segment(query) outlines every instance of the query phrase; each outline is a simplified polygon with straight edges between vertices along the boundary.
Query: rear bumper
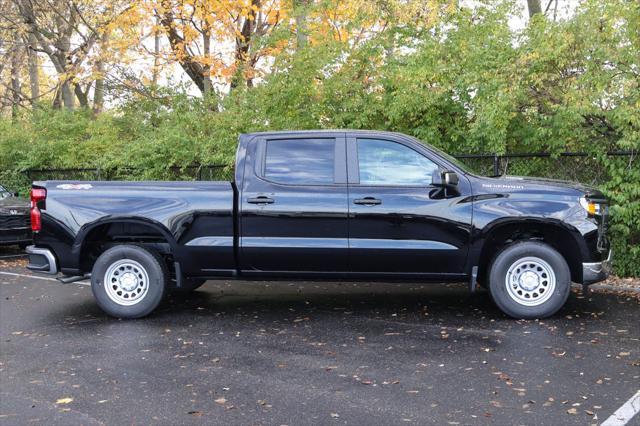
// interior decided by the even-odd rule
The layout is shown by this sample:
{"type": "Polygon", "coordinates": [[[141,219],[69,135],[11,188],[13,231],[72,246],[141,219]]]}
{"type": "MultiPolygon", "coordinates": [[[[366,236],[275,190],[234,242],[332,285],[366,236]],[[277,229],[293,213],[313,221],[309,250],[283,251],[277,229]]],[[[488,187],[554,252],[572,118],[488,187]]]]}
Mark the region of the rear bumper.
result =
{"type": "Polygon", "coordinates": [[[611,272],[612,251],[610,249],[607,259],[601,262],[585,263],[582,264],[583,270],[583,284],[587,285],[595,283],[603,280],[607,278],[611,272]]]}
{"type": "Polygon", "coordinates": [[[36,272],[54,275],[58,273],[57,263],[55,257],[51,251],[47,249],[38,247],[31,245],[26,248],[26,251],[29,256],[29,264],[27,265],[27,269],[36,272]]]}

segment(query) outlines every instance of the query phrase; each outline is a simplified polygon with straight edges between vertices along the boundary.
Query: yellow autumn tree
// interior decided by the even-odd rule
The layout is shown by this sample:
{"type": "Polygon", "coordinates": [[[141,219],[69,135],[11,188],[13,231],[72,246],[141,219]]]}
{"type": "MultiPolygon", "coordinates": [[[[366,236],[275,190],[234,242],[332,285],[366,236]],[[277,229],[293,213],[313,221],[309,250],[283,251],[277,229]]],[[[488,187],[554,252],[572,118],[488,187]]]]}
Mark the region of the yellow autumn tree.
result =
{"type": "Polygon", "coordinates": [[[139,40],[132,42],[134,35],[124,36],[121,40],[130,42],[128,48],[153,56],[152,82],[157,83],[158,74],[163,66],[177,63],[202,94],[210,93],[217,85],[223,92],[243,85],[250,88],[271,70],[274,58],[284,50],[291,51],[330,40],[354,46],[394,26],[407,25],[419,27],[435,20],[441,8],[455,5],[455,0],[383,0],[373,1],[351,0],[139,0],[119,19],[123,24],[115,32],[125,33],[136,27],[139,40]],[[154,38],[153,49],[144,42],[149,36],[154,38]]]}
{"type": "Polygon", "coordinates": [[[179,63],[184,71],[203,94],[210,92],[214,83],[229,84],[233,87],[243,84],[251,87],[257,75],[259,63],[267,53],[273,51],[261,41],[283,22],[287,19],[289,9],[283,0],[140,0],[139,7],[147,12],[149,26],[161,31],[168,41],[170,49],[171,59],[179,63]]]}

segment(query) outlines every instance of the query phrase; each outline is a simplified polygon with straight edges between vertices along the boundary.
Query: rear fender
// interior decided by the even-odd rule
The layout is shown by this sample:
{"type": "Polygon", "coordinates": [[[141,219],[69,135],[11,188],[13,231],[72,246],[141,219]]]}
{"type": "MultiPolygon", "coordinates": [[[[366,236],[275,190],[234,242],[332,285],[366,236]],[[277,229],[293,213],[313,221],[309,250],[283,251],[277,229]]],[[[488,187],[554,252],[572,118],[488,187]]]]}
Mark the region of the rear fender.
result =
{"type": "Polygon", "coordinates": [[[181,251],[178,249],[178,245],[174,237],[168,229],[161,223],[148,218],[136,217],[118,217],[116,218],[109,218],[101,219],[85,225],[81,227],[77,234],[74,242],[71,248],[71,256],[74,263],[73,267],[79,268],[82,254],[86,245],[87,236],[98,227],[111,224],[137,224],[147,226],[153,229],[163,236],[163,237],[169,245],[175,261],[180,262],[181,251]]]}

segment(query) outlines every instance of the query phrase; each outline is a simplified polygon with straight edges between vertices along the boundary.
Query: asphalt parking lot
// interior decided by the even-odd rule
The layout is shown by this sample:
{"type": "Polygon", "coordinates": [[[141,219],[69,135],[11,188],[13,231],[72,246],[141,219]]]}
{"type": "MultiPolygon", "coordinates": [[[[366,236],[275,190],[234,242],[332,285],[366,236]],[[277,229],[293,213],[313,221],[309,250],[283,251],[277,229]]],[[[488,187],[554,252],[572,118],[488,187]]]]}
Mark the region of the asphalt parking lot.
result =
{"type": "MultiPolygon", "coordinates": [[[[61,285],[55,281],[30,277],[19,265],[0,267],[0,424],[92,425],[97,424],[288,424],[548,424],[598,424],[610,416],[640,389],[640,307],[637,298],[609,293],[573,294],[565,308],[554,318],[542,321],[513,321],[495,309],[485,292],[470,296],[464,285],[374,284],[367,283],[211,282],[188,296],[171,296],[151,318],[126,322],[106,317],[94,303],[89,285],[80,284],[61,285]]],[[[640,414],[627,424],[640,424],[640,414]]]]}

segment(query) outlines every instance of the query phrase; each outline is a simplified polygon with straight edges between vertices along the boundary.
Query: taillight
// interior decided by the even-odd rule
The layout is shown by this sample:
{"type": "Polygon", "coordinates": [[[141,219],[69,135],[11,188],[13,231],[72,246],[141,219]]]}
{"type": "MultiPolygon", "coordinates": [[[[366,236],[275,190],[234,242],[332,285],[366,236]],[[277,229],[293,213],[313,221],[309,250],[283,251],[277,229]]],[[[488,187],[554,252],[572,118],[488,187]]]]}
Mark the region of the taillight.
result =
{"type": "Polygon", "coordinates": [[[42,224],[41,221],[41,213],[38,207],[37,203],[46,199],[46,190],[42,188],[33,188],[30,193],[30,197],[31,201],[30,208],[31,228],[33,232],[40,232],[42,224]]]}

